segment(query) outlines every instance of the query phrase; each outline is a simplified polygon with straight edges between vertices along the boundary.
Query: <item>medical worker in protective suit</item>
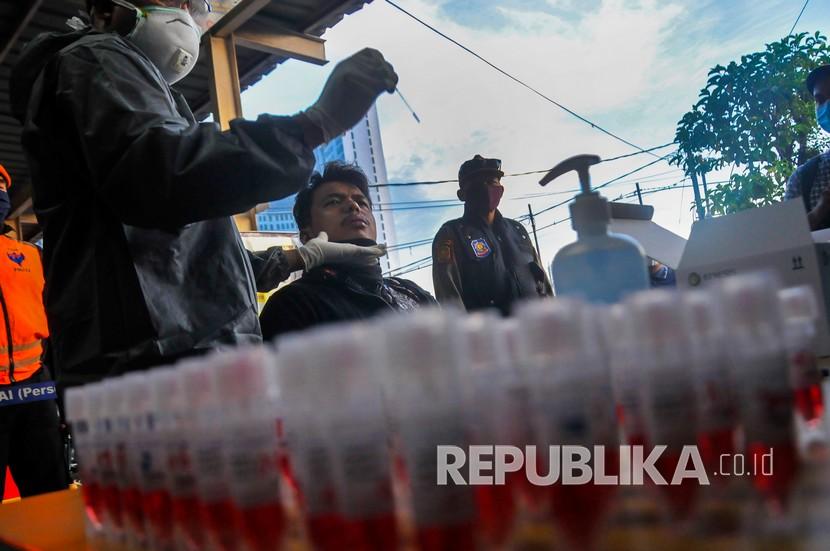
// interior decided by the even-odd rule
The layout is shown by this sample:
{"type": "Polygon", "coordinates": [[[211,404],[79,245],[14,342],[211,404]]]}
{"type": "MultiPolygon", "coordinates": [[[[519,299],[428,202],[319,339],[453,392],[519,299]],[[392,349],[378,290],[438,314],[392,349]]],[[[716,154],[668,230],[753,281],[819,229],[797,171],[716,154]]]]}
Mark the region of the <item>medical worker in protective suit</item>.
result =
{"type": "Polygon", "coordinates": [[[317,241],[304,246],[293,261],[278,253],[267,259],[246,252],[231,216],[296,192],[307,182],[314,164],[313,149],[357,124],[381,92],[394,90],[398,76],[378,51],[365,49],[335,67],[317,102],[304,112],[288,117],[262,115],[255,121],[236,119],[224,133],[213,123],[197,123],[182,96],[170,87],[192,70],[199,54],[200,30],[210,6],[205,0],[86,0],[91,22],[70,32],[39,35],[24,49],[11,77],[12,110],[24,126],[22,140],[32,173],[34,210],[44,231],[45,303],[59,384],[69,386],[132,370],[159,365],[218,346],[261,342],[254,286],[268,287],[290,263],[308,269],[325,262],[376,258],[383,249],[317,241]]]}

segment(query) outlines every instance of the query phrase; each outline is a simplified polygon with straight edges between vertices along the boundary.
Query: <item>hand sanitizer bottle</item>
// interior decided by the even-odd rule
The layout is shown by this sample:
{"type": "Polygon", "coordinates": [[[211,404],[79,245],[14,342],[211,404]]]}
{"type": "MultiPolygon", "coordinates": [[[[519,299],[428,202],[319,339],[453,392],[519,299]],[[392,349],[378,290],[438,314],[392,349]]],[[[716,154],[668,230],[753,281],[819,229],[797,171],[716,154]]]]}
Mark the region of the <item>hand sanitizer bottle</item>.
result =
{"type": "Polygon", "coordinates": [[[593,155],[578,155],[563,161],[548,172],[540,182],[543,187],[555,178],[572,170],[577,171],[580,181],[581,191],[570,206],[573,228],[577,233],[577,241],[562,248],[556,255],[550,268],[556,295],[577,297],[595,303],[616,303],[629,293],[649,288],[649,280],[646,260],[642,247],[633,239],[624,235],[609,233],[610,209],[607,200],[595,191],[591,191],[589,167],[600,162],[600,157],[593,155]]]}

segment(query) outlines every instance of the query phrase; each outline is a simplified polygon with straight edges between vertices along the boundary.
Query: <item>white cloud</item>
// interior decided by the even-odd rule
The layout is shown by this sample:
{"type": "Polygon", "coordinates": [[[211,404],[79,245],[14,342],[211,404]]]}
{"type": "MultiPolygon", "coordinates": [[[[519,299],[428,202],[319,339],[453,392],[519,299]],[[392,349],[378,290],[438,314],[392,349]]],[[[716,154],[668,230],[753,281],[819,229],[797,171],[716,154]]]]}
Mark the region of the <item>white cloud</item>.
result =
{"type": "MultiPolygon", "coordinates": [[[[509,21],[498,29],[462,26],[463,12],[449,19],[436,1],[404,0],[401,5],[561,103],[641,146],[652,146],[672,140],[676,122],[694,101],[710,66],[760,48],[786,31],[790,3],[773,0],[741,1],[731,3],[651,0],[549,1],[550,10],[529,9],[533,1],[498,3],[500,20],[509,21]]],[[[595,153],[605,157],[632,152],[630,148],[593,129],[515,83],[381,1],[376,1],[337,25],[326,34],[328,55],[335,62],[365,46],[377,47],[393,63],[400,77],[400,88],[423,121],[417,125],[398,97],[385,95],[378,101],[387,166],[390,174],[420,180],[452,178],[461,162],[477,153],[503,158],[506,172],[546,169],[572,154],[595,153]]],[[[292,68],[289,63],[248,96],[266,98],[267,90],[293,111],[312,101],[330,68],[292,68]]],[[[680,233],[688,232],[691,189],[647,196],[657,209],[655,219],[680,233]]],[[[412,241],[432,236],[440,223],[451,216],[449,208],[400,213],[397,233],[400,241],[412,241]]],[[[543,257],[548,264],[558,248],[574,237],[566,223],[540,233],[543,257]]],[[[649,161],[648,155],[596,166],[593,179],[598,184],[649,161]]],[[[507,198],[541,191],[534,177],[506,179],[507,198]]],[[[421,199],[453,198],[454,185],[420,187],[421,199]]],[[[526,201],[503,201],[505,215],[516,217],[526,212],[526,201]]],[[[539,227],[568,216],[567,206],[539,217],[539,227]]],[[[550,184],[551,191],[576,188],[576,178],[572,175],[550,184]]],[[[559,196],[532,200],[537,210],[563,198],[559,196]]],[[[609,197],[632,190],[634,184],[607,189],[609,197]]],[[[428,269],[418,273],[415,279],[430,289],[428,269]]],[[[416,248],[409,261],[429,254],[429,247],[416,248]]],[[[662,163],[642,172],[644,176],[669,169],[662,163]]],[[[651,182],[648,187],[676,181],[671,174],[665,180],[651,182]]],[[[414,188],[407,188],[408,200],[414,188]]]]}

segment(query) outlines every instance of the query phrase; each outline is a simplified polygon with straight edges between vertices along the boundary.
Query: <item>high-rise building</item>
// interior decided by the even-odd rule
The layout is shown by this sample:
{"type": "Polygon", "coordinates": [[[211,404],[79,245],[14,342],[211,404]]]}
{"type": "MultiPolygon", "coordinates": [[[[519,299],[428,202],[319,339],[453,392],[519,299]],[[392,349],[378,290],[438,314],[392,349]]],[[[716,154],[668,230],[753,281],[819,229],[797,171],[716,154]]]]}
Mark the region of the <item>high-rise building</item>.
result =
{"type": "MultiPolygon", "coordinates": [[[[390,246],[397,242],[391,211],[379,209],[391,202],[389,189],[387,185],[387,175],[377,112],[374,105],[364,118],[348,132],[317,148],[314,153],[316,161],[315,170],[320,171],[325,163],[337,160],[357,164],[367,175],[370,185],[370,193],[375,209],[374,213],[378,232],[378,242],[385,243],[390,246]]],[[[269,203],[268,208],[257,215],[258,229],[264,232],[298,233],[298,229],[294,221],[292,211],[295,199],[291,197],[269,203]]],[[[396,253],[392,252],[380,261],[384,271],[398,265],[396,253]]]]}

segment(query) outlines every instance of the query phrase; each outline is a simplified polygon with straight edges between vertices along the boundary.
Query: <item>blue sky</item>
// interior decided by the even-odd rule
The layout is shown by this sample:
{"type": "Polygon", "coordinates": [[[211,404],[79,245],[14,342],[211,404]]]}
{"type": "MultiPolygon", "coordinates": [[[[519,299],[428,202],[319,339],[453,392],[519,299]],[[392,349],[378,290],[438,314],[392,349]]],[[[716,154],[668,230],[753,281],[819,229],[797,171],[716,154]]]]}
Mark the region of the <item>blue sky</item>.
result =
{"type": "MultiPolygon", "coordinates": [[[[644,148],[672,141],[676,123],[694,102],[710,68],[757,50],[787,34],[803,4],[802,0],[501,0],[396,0],[402,6],[566,106],[644,148]]],[[[417,125],[398,97],[385,95],[377,102],[390,181],[427,180],[453,178],[460,163],[477,153],[503,159],[506,173],[546,169],[572,154],[594,153],[607,158],[633,151],[522,88],[380,0],[376,0],[326,33],[328,66],[318,67],[290,60],[242,96],[246,116],[253,117],[262,112],[293,113],[314,102],[333,64],[367,45],[381,50],[400,75],[400,88],[423,121],[417,125]]],[[[506,195],[500,210],[512,218],[526,213],[528,201],[538,211],[569,196],[565,194],[526,198],[532,194],[568,191],[578,186],[573,174],[540,189],[537,176],[505,178],[506,195]]],[[[460,215],[460,206],[394,212],[398,240],[404,243],[432,237],[442,222],[460,215]]],[[[655,221],[686,237],[691,223],[691,190],[680,189],[647,195],[647,201],[655,206],[655,221]]],[[[539,232],[543,261],[548,264],[558,249],[575,238],[567,221],[539,232]]],[[[455,198],[454,184],[394,189],[394,202],[455,198]]],[[[795,31],[824,32],[830,27],[830,5],[812,0],[795,31]]],[[[644,189],[676,183],[683,175],[663,162],[637,173],[644,189]]],[[[592,175],[599,184],[654,159],[646,154],[597,166],[592,175]]],[[[634,177],[604,189],[609,199],[634,190],[634,177]]],[[[568,217],[567,205],[540,215],[537,227],[568,217]]],[[[405,263],[430,255],[429,245],[400,252],[400,262],[405,263]]],[[[429,268],[406,275],[431,290],[429,268]]]]}

